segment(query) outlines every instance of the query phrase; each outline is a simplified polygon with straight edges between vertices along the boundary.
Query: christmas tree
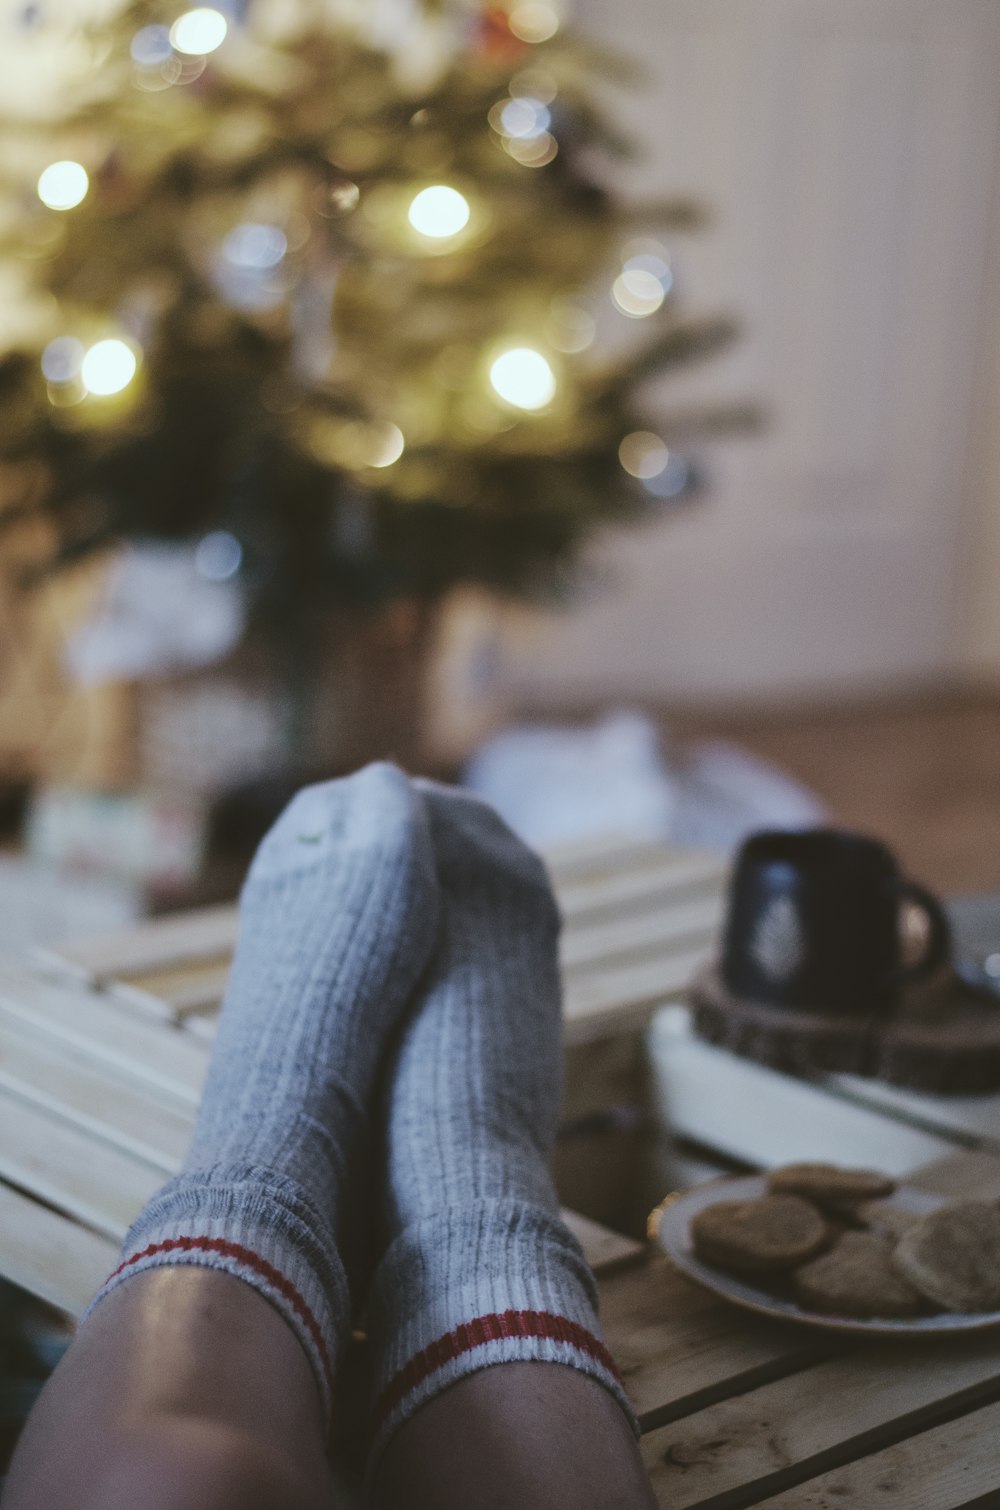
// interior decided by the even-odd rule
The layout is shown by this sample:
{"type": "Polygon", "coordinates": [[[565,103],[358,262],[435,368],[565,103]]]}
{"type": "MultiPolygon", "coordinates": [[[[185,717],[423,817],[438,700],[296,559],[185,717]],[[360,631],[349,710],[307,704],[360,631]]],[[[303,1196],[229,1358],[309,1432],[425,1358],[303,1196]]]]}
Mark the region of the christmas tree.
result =
{"type": "Polygon", "coordinates": [[[618,143],[592,99],[594,74],[611,66],[563,25],[551,0],[513,0],[486,6],[393,0],[261,0],[188,10],[159,0],[59,11],[42,1],[21,5],[5,22],[0,103],[0,274],[10,285],[8,329],[0,329],[0,453],[6,530],[43,520],[33,570],[47,572],[122,539],[203,539],[206,571],[239,574],[256,621],[287,627],[323,601],[366,608],[406,596],[433,600],[461,581],[525,593],[557,585],[596,526],[643,515],[687,482],[673,445],[683,429],[711,427],[719,416],[646,416],[638,405],[649,375],[715,349],[730,333],[726,321],[681,319],[662,236],[698,220],[689,201],[623,208],[606,185],[618,143]],[[641,340],[622,345],[622,330],[644,326],[641,340]]]}

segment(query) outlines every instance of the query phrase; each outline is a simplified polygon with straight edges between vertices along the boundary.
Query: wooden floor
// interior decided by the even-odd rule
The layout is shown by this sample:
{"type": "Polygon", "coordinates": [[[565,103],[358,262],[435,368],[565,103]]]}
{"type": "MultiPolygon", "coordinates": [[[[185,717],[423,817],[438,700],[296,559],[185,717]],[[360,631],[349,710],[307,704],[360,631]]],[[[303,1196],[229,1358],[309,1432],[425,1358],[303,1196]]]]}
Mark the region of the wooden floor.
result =
{"type": "Polygon", "coordinates": [[[879,836],[891,845],[911,876],[946,894],[1000,888],[1000,694],[992,696],[953,696],[880,707],[874,704],[815,712],[705,717],[669,715],[665,719],[673,737],[724,736],[780,766],[817,792],[841,823],[879,836]]]}

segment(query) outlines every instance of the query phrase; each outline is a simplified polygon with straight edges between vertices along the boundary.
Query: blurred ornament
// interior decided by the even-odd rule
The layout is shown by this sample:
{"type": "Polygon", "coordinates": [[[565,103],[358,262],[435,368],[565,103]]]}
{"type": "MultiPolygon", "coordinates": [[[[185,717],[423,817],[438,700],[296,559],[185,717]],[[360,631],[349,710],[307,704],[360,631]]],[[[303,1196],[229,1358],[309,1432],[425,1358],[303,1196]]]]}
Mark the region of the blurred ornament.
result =
{"type": "Polygon", "coordinates": [[[550,364],[540,352],[530,347],[516,347],[508,350],[496,358],[490,366],[490,382],[496,393],[506,402],[518,408],[528,411],[540,410],[550,403],[556,392],[556,379],[550,364]]]}
{"type": "Polygon", "coordinates": [[[70,160],[61,160],[51,164],[40,175],[37,185],[38,196],[47,207],[55,210],[64,211],[74,208],[82,202],[89,190],[89,179],[86,170],[80,163],[70,160]]]}

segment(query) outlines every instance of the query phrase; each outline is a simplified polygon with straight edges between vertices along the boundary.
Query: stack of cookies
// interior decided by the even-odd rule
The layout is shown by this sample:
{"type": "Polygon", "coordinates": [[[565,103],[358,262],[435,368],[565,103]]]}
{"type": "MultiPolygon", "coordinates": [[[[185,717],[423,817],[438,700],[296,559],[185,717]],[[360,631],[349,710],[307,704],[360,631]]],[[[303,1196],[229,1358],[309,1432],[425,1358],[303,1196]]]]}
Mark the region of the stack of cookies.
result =
{"type": "Polygon", "coordinates": [[[921,1217],[890,1203],[896,1182],[879,1172],[811,1163],[786,1166],[771,1172],[767,1194],[751,1201],[721,1201],[699,1211],[690,1225],[694,1252],[706,1263],[749,1278],[771,1290],[790,1292],[804,1309],[858,1319],[903,1318],[936,1311],[978,1314],[1000,1310],[1000,1202],[975,1200],[950,1202],[921,1217]]]}

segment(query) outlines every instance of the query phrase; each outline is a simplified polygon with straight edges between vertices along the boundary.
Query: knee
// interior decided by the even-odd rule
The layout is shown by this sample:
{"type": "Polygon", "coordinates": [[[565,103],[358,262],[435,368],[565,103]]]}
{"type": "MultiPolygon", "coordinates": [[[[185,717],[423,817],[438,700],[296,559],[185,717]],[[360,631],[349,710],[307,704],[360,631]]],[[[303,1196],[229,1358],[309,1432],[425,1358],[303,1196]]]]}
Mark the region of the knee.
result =
{"type": "Polygon", "coordinates": [[[189,1417],[172,1416],[116,1433],[116,1439],[107,1443],[100,1479],[93,1496],[81,1501],[81,1510],[132,1510],[141,1503],[145,1510],[318,1510],[329,1503],[324,1484],[310,1483],[299,1466],[288,1461],[245,1431],[189,1417]]]}

